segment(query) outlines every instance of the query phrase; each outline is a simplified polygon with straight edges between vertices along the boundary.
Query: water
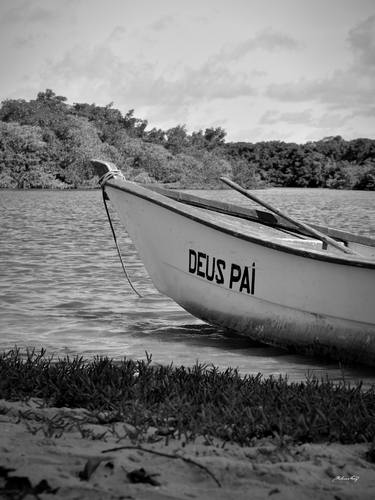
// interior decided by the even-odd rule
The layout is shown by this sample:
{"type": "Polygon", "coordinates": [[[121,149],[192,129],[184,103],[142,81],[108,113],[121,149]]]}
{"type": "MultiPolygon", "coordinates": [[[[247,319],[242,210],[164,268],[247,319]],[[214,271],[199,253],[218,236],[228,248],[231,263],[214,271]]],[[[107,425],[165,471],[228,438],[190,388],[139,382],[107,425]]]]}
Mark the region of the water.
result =
{"type": "MultiPolygon", "coordinates": [[[[124,278],[115,249],[99,191],[0,191],[1,228],[0,251],[0,351],[11,349],[16,345],[22,349],[35,347],[38,351],[43,347],[56,356],[79,355],[89,358],[98,355],[105,355],[115,359],[126,357],[143,360],[148,352],[155,363],[192,365],[197,362],[216,365],[222,369],[235,366],[242,373],[261,373],[265,376],[287,375],[290,380],[304,380],[307,373],[336,380],[342,378],[342,371],[333,363],[320,363],[315,359],[289,354],[271,347],[254,347],[246,338],[225,336],[220,329],[203,323],[186,312],[171,300],[159,294],[152,285],[130,239],[121,231],[118,219],[114,217],[120,244],[132,281],[144,297],[139,298],[132,292],[124,278]]],[[[375,212],[374,193],[366,192],[290,189],[270,189],[257,192],[258,196],[293,215],[307,221],[348,229],[354,232],[375,236],[375,212]]],[[[351,368],[344,371],[345,377],[352,382],[363,380],[366,385],[375,383],[375,373],[368,370],[351,368]]],[[[220,199],[248,204],[247,200],[232,191],[219,191],[220,199]]],[[[206,197],[217,196],[216,192],[203,192],[206,197]]]]}

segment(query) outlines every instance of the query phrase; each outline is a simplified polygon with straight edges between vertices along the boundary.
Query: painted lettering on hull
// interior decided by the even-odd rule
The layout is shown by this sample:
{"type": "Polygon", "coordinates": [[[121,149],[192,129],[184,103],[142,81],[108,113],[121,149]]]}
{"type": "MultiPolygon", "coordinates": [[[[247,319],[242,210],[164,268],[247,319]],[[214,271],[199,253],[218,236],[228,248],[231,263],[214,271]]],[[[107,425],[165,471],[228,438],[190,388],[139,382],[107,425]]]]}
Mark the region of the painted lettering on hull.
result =
{"type": "Polygon", "coordinates": [[[226,261],[215,256],[209,255],[203,252],[192,249],[189,249],[188,268],[189,272],[216,284],[225,286],[233,290],[253,295],[255,291],[255,261],[250,265],[241,266],[236,263],[226,261]]]}

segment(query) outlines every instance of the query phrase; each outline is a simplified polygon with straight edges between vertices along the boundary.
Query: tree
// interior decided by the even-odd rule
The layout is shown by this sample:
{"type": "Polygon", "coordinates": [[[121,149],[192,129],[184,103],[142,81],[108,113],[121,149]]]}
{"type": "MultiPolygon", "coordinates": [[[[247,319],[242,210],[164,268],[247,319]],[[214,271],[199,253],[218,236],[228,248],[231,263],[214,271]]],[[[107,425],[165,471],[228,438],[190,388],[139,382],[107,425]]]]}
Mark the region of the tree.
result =
{"type": "Polygon", "coordinates": [[[0,186],[25,187],[67,186],[72,188],[93,185],[90,157],[98,157],[116,162],[130,178],[154,180],[182,185],[186,187],[220,187],[219,176],[232,174],[236,180],[246,187],[277,186],[320,187],[366,189],[374,190],[375,140],[363,138],[347,141],[340,136],[334,136],[302,145],[277,141],[225,143],[226,131],[220,127],[210,127],[188,135],[185,124],[165,130],[155,128],[146,132],[148,121],[134,117],[134,108],[123,114],[110,103],[104,106],[84,103],[67,104],[67,98],[47,88],[30,101],[19,99],[9,99],[2,102],[0,109],[0,186]]]}
{"type": "Polygon", "coordinates": [[[145,141],[157,144],[164,146],[166,145],[166,132],[161,129],[158,129],[154,128],[150,131],[145,133],[144,138],[145,141]]]}
{"type": "Polygon", "coordinates": [[[42,129],[38,127],[26,125],[20,125],[14,122],[8,123],[4,122],[0,122],[0,187],[6,187],[29,188],[33,187],[44,188],[52,186],[56,186],[55,179],[53,162],[51,162],[50,153],[46,143],[43,139],[42,129]]]}
{"type": "Polygon", "coordinates": [[[165,147],[174,154],[178,154],[182,152],[186,148],[188,147],[190,143],[188,137],[186,130],[186,125],[179,125],[167,130],[166,135],[166,143],[165,147]]]}
{"type": "Polygon", "coordinates": [[[29,116],[30,112],[28,104],[24,99],[7,99],[1,103],[0,114],[0,120],[3,122],[17,122],[21,124],[26,124],[29,120],[29,116]]]}
{"type": "Polygon", "coordinates": [[[223,158],[220,158],[211,152],[205,151],[195,155],[178,154],[176,157],[179,163],[179,169],[182,173],[181,182],[184,187],[194,187],[217,188],[223,187],[219,176],[230,176],[232,173],[232,168],[229,162],[223,158]]]}
{"type": "Polygon", "coordinates": [[[118,132],[124,128],[124,121],[120,111],[112,108],[112,103],[102,107],[94,104],[78,103],[73,104],[73,111],[76,116],[87,119],[97,129],[100,140],[113,144],[114,138],[118,132]]]}
{"type": "Polygon", "coordinates": [[[86,185],[88,181],[94,177],[94,172],[90,162],[90,158],[101,157],[104,159],[103,150],[103,144],[99,137],[98,129],[84,117],[70,116],[69,123],[69,130],[64,141],[64,153],[61,159],[60,166],[60,178],[71,187],[77,187],[83,184],[86,185]]]}
{"type": "Polygon", "coordinates": [[[207,128],[205,129],[204,138],[206,142],[206,146],[208,150],[213,149],[224,144],[225,137],[226,135],[226,131],[220,127],[216,127],[218,128],[207,128]]]}
{"type": "Polygon", "coordinates": [[[246,189],[253,189],[263,187],[264,183],[261,178],[257,168],[257,164],[240,159],[231,161],[234,182],[238,183],[246,189]]]}
{"type": "Polygon", "coordinates": [[[129,135],[134,137],[138,137],[143,138],[145,130],[148,124],[147,120],[139,119],[134,117],[134,109],[130,109],[126,114],[124,118],[124,127],[129,135]]]}
{"type": "Polygon", "coordinates": [[[370,190],[375,190],[375,161],[367,161],[363,167],[362,167],[360,172],[354,184],[353,185],[353,189],[370,190]]]}
{"type": "Polygon", "coordinates": [[[36,100],[37,102],[41,102],[50,106],[58,106],[67,101],[67,98],[63,96],[57,96],[54,91],[51,90],[51,89],[47,89],[43,92],[38,92],[36,100]]]}

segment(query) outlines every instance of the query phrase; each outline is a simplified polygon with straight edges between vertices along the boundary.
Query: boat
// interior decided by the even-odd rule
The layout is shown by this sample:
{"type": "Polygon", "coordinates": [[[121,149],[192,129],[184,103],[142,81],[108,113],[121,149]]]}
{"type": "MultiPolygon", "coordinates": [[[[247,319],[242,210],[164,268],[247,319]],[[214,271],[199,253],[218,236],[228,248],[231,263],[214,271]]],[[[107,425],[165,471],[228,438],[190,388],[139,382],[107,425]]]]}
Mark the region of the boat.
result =
{"type": "Polygon", "coordinates": [[[293,219],[256,198],[227,178],[222,181],[264,205],[259,209],[235,205],[216,200],[211,200],[152,184],[144,185],[126,180],[121,171],[112,163],[93,159],[92,164],[100,178],[104,201],[109,199],[119,218],[135,245],[153,283],[160,292],[168,296],[194,316],[208,323],[250,338],[254,341],[310,355],[338,360],[347,363],[375,366],[375,239],[334,229],[311,225],[293,219]]]}

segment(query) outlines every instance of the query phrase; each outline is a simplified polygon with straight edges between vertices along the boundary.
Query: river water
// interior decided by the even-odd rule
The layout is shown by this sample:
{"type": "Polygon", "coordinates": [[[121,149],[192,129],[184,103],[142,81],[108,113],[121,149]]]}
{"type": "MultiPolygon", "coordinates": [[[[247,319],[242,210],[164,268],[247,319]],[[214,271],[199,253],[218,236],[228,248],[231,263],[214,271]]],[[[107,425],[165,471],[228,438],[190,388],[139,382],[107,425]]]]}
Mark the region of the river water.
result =
{"type": "MultiPolygon", "coordinates": [[[[131,279],[143,297],[139,298],[133,293],[124,277],[114,245],[99,191],[6,191],[0,191],[1,227],[0,252],[0,352],[17,346],[23,350],[27,348],[47,348],[47,354],[59,357],[80,355],[88,359],[100,354],[115,359],[130,358],[143,360],[148,352],[156,363],[180,365],[193,365],[196,361],[224,369],[229,367],[238,368],[241,374],[286,375],[290,381],[304,380],[308,375],[339,380],[343,376],[353,384],[362,379],[366,386],[375,382],[375,372],[361,368],[341,368],[334,364],[287,353],[271,347],[254,347],[245,338],[225,336],[219,328],[204,324],[154,289],[131,241],[121,229],[115,215],[114,222],[123,256],[131,279]]],[[[375,194],[370,192],[275,188],[256,192],[258,196],[302,220],[349,230],[375,237],[375,194]]],[[[232,191],[199,192],[208,197],[219,197],[223,200],[249,204],[247,200],[232,191]]]]}

